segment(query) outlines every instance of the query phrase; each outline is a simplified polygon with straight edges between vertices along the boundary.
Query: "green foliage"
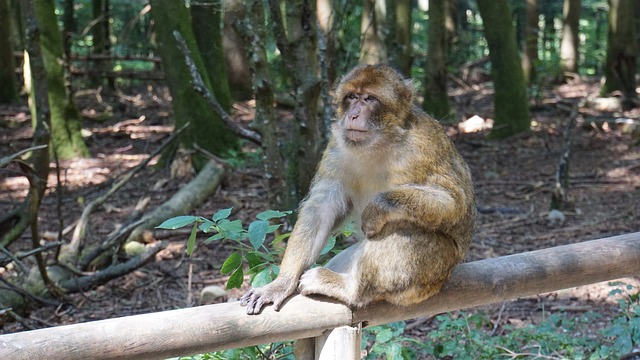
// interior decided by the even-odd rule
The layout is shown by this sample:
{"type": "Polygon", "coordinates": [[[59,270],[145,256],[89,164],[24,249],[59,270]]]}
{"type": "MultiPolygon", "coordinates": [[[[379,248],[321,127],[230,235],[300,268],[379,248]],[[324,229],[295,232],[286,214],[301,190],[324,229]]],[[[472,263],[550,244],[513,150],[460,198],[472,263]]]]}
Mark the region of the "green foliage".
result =
{"type": "Polygon", "coordinates": [[[402,321],[394,323],[376,326],[365,329],[362,338],[362,349],[369,347],[365,359],[373,359],[386,358],[387,360],[406,359],[413,359],[417,358],[417,350],[426,348],[425,344],[419,341],[403,336],[405,329],[405,322],[402,321]]]}
{"type": "MultiPolygon", "coordinates": [[[[257,215],[257,220],[253,221],[245,228],[240,220],[229,220],[232,208],[218,210],[210,219],[199,216],[178,216],[165,221],[156,228],[169,229],[170,230],[192,225],[192,230],[187,241],[187,253],[190,257],[196,249],[196,239],[198,231],[211,235],[202,243],[226,240],[233,242],[235,250],[223,263],[220,270],[222,274],[229,275],[226,288],[241,288],[246,268],[251,277],[251,285],[256,286],[261,286],[273,280],[279,271],[276,261],[279,249],[270,249],[264,245],[268,235],[273,234],[280,228],[280,224],[271,225],[270,221],[288,216],[292,211],[281,211],[267,210],[257,215]],[[248,245],[245,240],[249,241],[248,245]]],[[[274,242],[282,241],[288,234],[275,237],[274,242]]]]}
{"type": "MultiPolygon", "coordinates": [[[[615,286],[622,286],[631,294],[619,302],[622,312],[601,331],[593,332],[589,325],[602,317],[601,313],[589,312],[572,317],[562,313],[555,313],[545,318],[538,324],[528,324],[523,326],[505,325],[500,336],[495,336],[492,323],[488,317],[480,312],[471,314],[463,313],[441,315],[436,317],[438,324],[437,329],[428,333],[432,346],[426,349],[426,353],[437,358],[450,357],[457,359],[481,359],[514,358],[530,359],[539,358],[601,359],[606,358],[615,359],[630,353],[634,347],[640,345],[640,290],[629,285],[614,283],[615,286]]],[[[610,291],[611,296],[623,293],[620,288],[610,291]]]]}

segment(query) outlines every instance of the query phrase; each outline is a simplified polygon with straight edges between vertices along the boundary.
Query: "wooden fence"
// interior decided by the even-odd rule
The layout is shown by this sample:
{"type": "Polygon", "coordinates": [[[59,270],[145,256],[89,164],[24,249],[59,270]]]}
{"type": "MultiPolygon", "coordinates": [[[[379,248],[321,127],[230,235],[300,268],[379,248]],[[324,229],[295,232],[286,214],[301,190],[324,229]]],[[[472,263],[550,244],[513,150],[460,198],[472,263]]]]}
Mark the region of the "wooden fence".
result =
{"type": "Polygon", "coordinates": [[[640,232],[463,264],[455,268],[449,281],[438,295],[419,304],[402,308],[381,302],[356,311],[329,299],[293,296],[278,313],[269,307],[260,315],[249,316],[238,303],[219,304],[118,318],[10,334],[0,335],[0,359],[159,359],[293,339],[315,338],[317,353],[321,359],[359,359],[360,331],[362,327],[435,314],[608,280],[640,275],[640,232]]]}

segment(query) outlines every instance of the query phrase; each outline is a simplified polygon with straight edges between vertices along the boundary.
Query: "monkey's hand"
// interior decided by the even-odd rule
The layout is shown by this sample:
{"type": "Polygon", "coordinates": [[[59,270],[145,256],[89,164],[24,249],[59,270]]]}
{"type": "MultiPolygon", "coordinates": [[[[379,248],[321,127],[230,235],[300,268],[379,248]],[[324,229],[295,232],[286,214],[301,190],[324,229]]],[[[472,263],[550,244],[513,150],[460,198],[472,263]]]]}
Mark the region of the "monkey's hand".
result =
{"type": "Polygon", "coordinates": [[[385,226],[390,220],[392,207],[386,202],[382,196],[378,195],[373,202],[367,205],[363,211],[362,216],[362,230],[368,239],[377,239],[385,226]]]}
{"type": "Polygon", "coordinates": [[[279,311],[285,299],[295,292],[297,281],[294,281],[288,278],[279,277],[271,283],[259,288],[253,288],[251,289],[241,297],[240,302],[242,306],[247,306],[247,315],[259,314],[262,310],[262,308],[268,304],[273,304],[274,310],[279,311]]]}

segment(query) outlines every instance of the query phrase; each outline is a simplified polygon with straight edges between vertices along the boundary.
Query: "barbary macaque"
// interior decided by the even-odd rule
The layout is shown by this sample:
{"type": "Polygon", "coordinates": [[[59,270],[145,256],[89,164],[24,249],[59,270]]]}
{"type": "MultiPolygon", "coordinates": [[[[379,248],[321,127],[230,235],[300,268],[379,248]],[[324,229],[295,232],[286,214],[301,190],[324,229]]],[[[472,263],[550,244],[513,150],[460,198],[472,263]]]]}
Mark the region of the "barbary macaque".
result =
{"type": "Polygon", "coordinates": [[[462,261],[470,245],[474,227],[476,207],[469,169],[438,122],[424,113],[413,103],[414,91],[412,83],[391,67],[384,65],[363,65],[355,68],[342,79],[336,89],[337,119],[332,126],[332,135],[306,198],[301,204],[298,220],[289,239],[277,278],[268,285],[248,291],[240,300],[250,314],[258,314],[269,303],[278,311],[285,300],[297,290],[303,295],[318,294],[332,297],[353,307],[360,307],[374,301],[384,300],[392,304],[407,305],[423,301],[438,292],[455,265],[462,261]],[[315,262],[331,233],[347,220],[354,220],[362,231],[363,238],[331,259],[324,267],[308,268],[315,262]]]}

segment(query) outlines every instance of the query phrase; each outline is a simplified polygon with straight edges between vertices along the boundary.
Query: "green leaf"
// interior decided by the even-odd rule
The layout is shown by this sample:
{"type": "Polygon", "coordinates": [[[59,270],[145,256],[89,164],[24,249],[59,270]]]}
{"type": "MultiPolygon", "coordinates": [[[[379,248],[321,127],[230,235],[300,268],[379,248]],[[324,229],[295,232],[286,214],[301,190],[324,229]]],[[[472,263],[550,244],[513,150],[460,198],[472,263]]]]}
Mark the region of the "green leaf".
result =
{"type": "Polygon", "coordinates": [[[284,240],[285,239],[289,238],[291,235],[291,233],[289,232],[287,233],[285,233],[278,236],[270,243],[272,244],[276,244],[284,240]]]}
{"type": "Polygon", "coordinates": [[[240,253],[236,252],[234,252],[226,259],[222,266],[220,270],[222,274],[226,274],[230,273],[240,267],[242,263],[242,259],[240,253]]]}
{"type": "Polygon", "coordinates": [[[222,209],[218,211],[213,215],[212,220],[215,222],[217,222],[223,219],[225,219],[229,217],[231,213],[232,209],[233,208],[225,208],[227,209],[222,209]]]}
{"type": "Polygon", "coordinates": [[[188,238],[187,243],[187,255],[190,256],[192,255],[195,249],[196,240],[196,236],[198,228],[197,223],[195,223],[188,238]]]}
{"type": "Polygon", "coordinates": [[[250,252],[245,255],[245,258],[247,261],[249,268],[253,268],[259,265],[263,264],[263,262],[258,254],[254,252],[250,252]]]}
{"type": "Polygon", "coordinates": [[[208,238],[203,242],[206,244],[207,244],[211,242],[219,240],[224,238],[224,237],[221,233],[217,233],[212,236],[208,238]]]}
{"type": "Polygon", "coordinates": [[[218,223],[219,230],[225,238],[232,240],[236,240],[236,241],[244,239],[244,230],[242,226],[242,222],[239,220],[235,220],[233,221],[227,221],[218,223]]]}
{"type": "Polygon", "coordinates": [[[238,267],[232,274],[227,282],[226,287],[228,289],[235,288],[239,288],[242,286],[243,280],[244,275],[242,267],[238,267]]]}
{"type": "Polygon", "coordinates": [[[376,342],[381,344],[387,342],[393,338],[393,331],[389,328],[385,328],[385,329],[379,332],[376,337],[376,342]]]}
{"type": "Polygon", "coordinates": [[[199,217],[195,216],[178,216],[166,220],[160,225],[156,226],[156,228],[174,230],[191,224],[199,220],[199,217]]]}
{"type": "Polygon", "coordinates": [[[282,225],[280,224],[275,224],[273,225],[269,225],[267,232],[268,233],[272,233],[279,229],[282,225]]]}
{"type": "Polygon", "coordinates": [[[268,210],[258,214],[256,217],[257,219],[267,221],[276,218],[280,218],[288,215],[292,213],[291,211],[284,211],[268,210]]]}
{"type": "Polygon", "coordinates": [[[272,270],[271,267],[267,267],[259,272],[254,276],[252,281],[251,284],[253,287],[260,287],[266,285],[272,281],[274,277],[271,270],[272,270]]]}
{"type": "Polygon", "coordinates": [[[253,222],[249,225],[248,232],[249,240],[250,242],[256,250],[260,248],[264,242],[266,237],[267,232],[269,225],[268,221],[262,220],[258,220],[253,222]]]}
{"type": "Polygon", "coordinates": [[[336,236],[330,236],[326,244],[321,251],[320,255],[323,255],[327,253],[333,249],[335,245],[336,241],[336,236]]]}
{"type": "Polygon", "coordinates": [[[347,237],[351,236],[355,230],[355,225],[354,221],[350,221],[345,224],[344,225],[342,231],[341,231],[344,236],[347,237]]]}
{"type": "Polygon", "coordinates": [[[401,360],[403,359],[402,352],[402,347],[399,343],[395,342],[391,344],[390,344],[386,351],[386,357],[387,359],[396,360],[401,360]]]}
{"type": "Polygon", "coordinates": [[[215,228],[216,224],[210,220],[202,218],[197,222],[201,222],[199,226],[199,229],[205,233],[209,233],[215,228]]]}

